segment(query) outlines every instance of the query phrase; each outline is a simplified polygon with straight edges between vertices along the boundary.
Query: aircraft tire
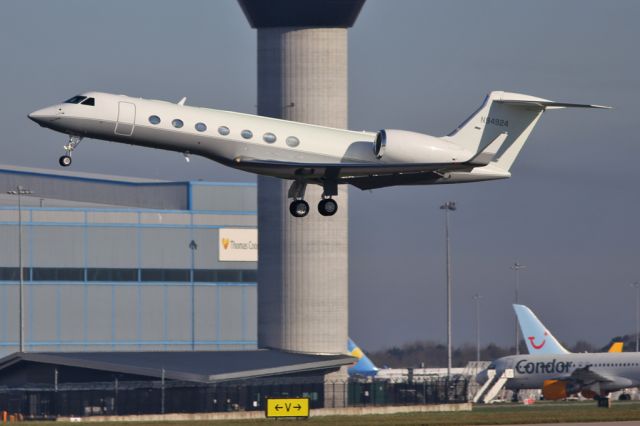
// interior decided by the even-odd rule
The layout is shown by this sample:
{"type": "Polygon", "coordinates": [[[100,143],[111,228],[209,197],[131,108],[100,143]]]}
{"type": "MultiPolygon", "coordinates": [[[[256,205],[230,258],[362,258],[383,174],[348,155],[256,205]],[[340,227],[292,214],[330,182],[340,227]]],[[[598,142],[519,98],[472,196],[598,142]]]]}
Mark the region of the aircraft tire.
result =
{"type": "Polygon", "coordinates": [[[306,216],[309,212],[309,206],[307,202],[303,200],[294,200],[290,205],[289,209],[292,216],[297,217],[302,217],[306,216]]]}
{"type": "Polygon", "coordinates": [[[71,157],[67,155],[66,155],[59,157],[59,162],[60,166],[65,167],[67,167],[71,165],[72,161],[71,157]]]}
{"type": "Polygon", "coordinates": [[[338,209],[338,205],[336,201],[332,199],[328,198],[329,199],[324,199],[319,202],[318,206],[318,210],[321,215],[326,216],[330,216],[334,215],[337,211],[338,209]]]}

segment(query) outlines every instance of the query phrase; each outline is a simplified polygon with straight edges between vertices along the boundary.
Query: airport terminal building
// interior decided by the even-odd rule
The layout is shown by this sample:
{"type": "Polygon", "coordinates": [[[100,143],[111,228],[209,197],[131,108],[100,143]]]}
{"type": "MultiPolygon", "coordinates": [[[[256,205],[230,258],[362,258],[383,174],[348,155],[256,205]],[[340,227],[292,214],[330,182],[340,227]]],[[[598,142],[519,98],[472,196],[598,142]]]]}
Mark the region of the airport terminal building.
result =
{"type": "Polygon", "coordinates": [[[19,351],[19,236],[22,232],[22,253],[24,301],[24,348],[26,352],[104,351],[242,350],[256,348],[256,272],[257,262],[256,185],[249,183],[169,182],[0,166],[0,356],[19,351]],[[16,193],[18,185],[23,188],[19,207],[16,193]]]}

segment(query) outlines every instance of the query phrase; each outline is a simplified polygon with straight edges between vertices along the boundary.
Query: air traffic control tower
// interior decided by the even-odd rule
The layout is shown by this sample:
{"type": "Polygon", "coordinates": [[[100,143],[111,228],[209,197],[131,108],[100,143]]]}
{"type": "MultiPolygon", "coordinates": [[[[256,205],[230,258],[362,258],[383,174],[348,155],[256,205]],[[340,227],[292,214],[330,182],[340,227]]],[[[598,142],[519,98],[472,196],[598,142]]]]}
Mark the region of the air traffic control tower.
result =
{"type": "MultiPolygon", "coordinates": [[[[258,268],[258,347],[309,353],[345,353],[348,334],[348,196],[346,187],[341,187],[337,199],[339,210],[333,217],[320,216],[315,206],[321,200],[322,188],[316,185],[308,185],[304,199],[312,206],[307,217],[293,218],[288,211],[289,201],[287,195],[291,182],[261,175],[258,179],[258,222],[260,249],[258,268]]],[[[339,128],[347,128],[348,121],[347,44],[347,29],[353,25],[365,0],[238,0],[251,26],[258,30],[258,115],[339,128]]],[[[300,148],[305,144],[301,139],[300,148]]]]}

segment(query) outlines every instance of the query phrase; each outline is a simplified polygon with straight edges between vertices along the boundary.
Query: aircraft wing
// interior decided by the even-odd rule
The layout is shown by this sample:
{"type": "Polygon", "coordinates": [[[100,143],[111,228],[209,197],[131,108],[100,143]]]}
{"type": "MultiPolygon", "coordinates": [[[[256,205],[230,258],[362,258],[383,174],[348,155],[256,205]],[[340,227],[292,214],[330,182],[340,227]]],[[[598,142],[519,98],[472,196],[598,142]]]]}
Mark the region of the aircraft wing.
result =
{"type": "Polygon", "coordinates": [[[577,368],[569,375],[556,378],[555,380],[567,381],[572,382],[581,386],[586,386],[598,383],[611,382],[616,381],[615,378],[609,377],[596,372],[592,371],[590,365],[581,368],[577,368]]]}
{"type": "Polygon", "coordinates": [[[234,160],[234,167],[255,173],[291,179],[298,177],[311,181],[317,181],[325,179],[334,179],[340,183],[351,183],[357,186],[355,181],[365,178],[375,178],[402,175],[418,175],[424,178],[428,176],[436,176],[438,172],[470,169],[474,167],[464,163],[455,164],[447,163],[432,163],[424,164],[406,163],[402,164],[346,163],[304,163],[270,160],[260,160],[244,157],[239,157],[234,160]]]}

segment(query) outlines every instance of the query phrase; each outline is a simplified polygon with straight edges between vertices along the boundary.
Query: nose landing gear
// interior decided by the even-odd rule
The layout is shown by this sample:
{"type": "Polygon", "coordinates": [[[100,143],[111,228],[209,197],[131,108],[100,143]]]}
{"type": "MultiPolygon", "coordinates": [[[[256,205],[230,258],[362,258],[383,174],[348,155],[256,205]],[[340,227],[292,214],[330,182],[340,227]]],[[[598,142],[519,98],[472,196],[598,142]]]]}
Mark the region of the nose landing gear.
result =
{"type": "Polygon", "coordinates": [[[73,150],[75,149],[82,140],[82,137],[78,136],[71,135],[69,138],[69,142],[63,147],[66,154],[59,158],[59,164],[63,167],[67,167],[71,165],[72,161],[71,155],[73,150]]]}

